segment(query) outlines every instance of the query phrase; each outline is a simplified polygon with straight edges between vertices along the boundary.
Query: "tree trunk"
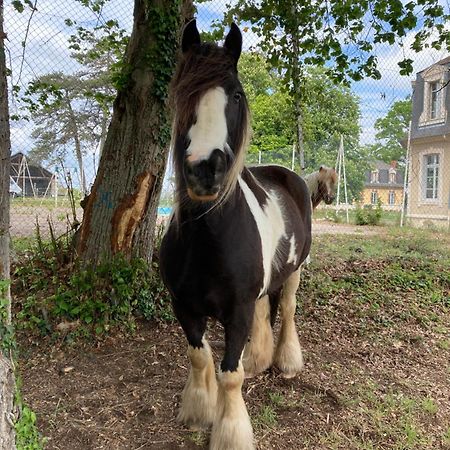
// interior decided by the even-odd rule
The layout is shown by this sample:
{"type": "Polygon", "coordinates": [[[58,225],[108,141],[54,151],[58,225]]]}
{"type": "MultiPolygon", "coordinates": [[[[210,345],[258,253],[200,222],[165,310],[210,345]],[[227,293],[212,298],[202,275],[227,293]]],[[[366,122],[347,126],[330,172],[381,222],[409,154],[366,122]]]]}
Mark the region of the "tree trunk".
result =
{"type": "MultiPolygon", "coordinates": [[[[295,23],[294,27],[291,31],[291,35],[293,51],[292,77],[293,85],[294,108],[296,133],[297,149],[300,166],[300,175],[303,175],[305,167],[304,145],[303,126],[302,101],[302,88],[303,74],[300,65],[298,28],[298,23],[295,23]]],[[[293,17],[298,17],[297,6],[297,2],[294,2],[292,6],[292,11],[293,17]]]]}
{"type": "Polygon", "coordinates": [[[79,137],[79,130],[77,120],[71,104],[70,99],[66,92],[66,97],[67,105],[72,123],[72,127],[74,132],[75,150],[77,160],[80,173],[80,177],[79,179],[80,183],[80,187],[83,194],[86,195],[88,191],[87,190],[86,179],[84,169],[83,158],[80,140],[79,137]]]}
{"type": "MultiPolygon", "coordinates": [[[[0,318],[2,322],[0,326],[4,340],[6,331],[11,327],[11,299],[9,283],[10,279],[10,238],[9,234],[10,220],[9,182],[10,178],[10,136],[6,66],[4,48],[4,40],[6,36],[3,29],[3,0],[0,0],[0,281],[7,281],[6,286],[0,284],[0,298],[4,304],[1,311],[0,318]]],[[[0,449],[15,449],[15,433],[12,419],[13,415],[15,384],[14,375],[10,361],[0,349],[0,449]]]]}
{"type": "Polygon", "coordinates": [[[192,1],[162,0],[135,0],[133,29],[124,59],[122,83],[113,106],[113,113],[106,140],[102,153],[96,178],[90,194],[84,203],[84,216],[77,242],[77,252],[84,261],[98,262],[120,252],[127,257],[141,257],[151,262],[154,230],[157,216],[157,209],[168,153],[170,137],[170,126],[167,109],[167,99],[168,85],[172,76],[175,64],[183,11],[192,11],[192,1]]]}

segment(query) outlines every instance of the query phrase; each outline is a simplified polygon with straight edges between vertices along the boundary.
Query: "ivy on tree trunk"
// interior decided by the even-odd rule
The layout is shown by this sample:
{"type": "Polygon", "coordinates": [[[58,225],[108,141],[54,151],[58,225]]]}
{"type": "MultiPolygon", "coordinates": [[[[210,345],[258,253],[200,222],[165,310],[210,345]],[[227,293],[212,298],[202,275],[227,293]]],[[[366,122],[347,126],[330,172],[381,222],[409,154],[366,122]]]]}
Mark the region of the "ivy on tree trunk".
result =
{"type": "Polygon", "coordinates": [[[77,241],[77,251],[83,260],[95,263],[108,258],[117,253],[121,253],[128,257],[141,257],[150,262],[152,257],[153,237],[157,216],[157,208],[167,160],[171,130],[168,109],[168,87],[174,70],[179,42],[179,35],[183,19],[192,16],[192,1],[168,0],[135,0],[133,29],[123,62],[121,75],[117,80],[118,93],[113,106],[113,115],[100,160],[98,172],[90,194],[84,203],[84,215],[77,241]]]}

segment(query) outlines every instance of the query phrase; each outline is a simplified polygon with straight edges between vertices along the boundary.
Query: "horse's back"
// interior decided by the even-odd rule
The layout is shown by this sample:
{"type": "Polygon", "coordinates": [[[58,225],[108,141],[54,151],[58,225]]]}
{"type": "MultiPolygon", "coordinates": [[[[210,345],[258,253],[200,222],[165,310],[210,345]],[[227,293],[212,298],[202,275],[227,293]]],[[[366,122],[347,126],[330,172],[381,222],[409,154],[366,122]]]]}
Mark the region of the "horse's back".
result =
{"type": "Polygon", "coordinates": [[[306,227],[306,231],[311,229],[311,206],[310,195],[306,183],[301,177],[294,172],[282,166],[274,165],[262,165],[260,166],[249,167],[249,170],[262,185],[270,188],[272,186],[279,191],[284,192],[289,195],[297,207],[301,219],[306,227]]]}
{"type": "Polygon", "coordinates": [[[283,254],[288,256],[285,264],[278,268],[279,273],[273,273],[273,282],[269,293],[276,290],[292,271],[296,270],[309,254],[311,243],[311,204],[309,191],[304,180],[292,171],[281,166],[273,165],[265,165],[248,168],[255,178],[266,191],[273,192],[278,199],[284,217],[285,227],[284,237],[279,244],[279,251],[283,254]]]}

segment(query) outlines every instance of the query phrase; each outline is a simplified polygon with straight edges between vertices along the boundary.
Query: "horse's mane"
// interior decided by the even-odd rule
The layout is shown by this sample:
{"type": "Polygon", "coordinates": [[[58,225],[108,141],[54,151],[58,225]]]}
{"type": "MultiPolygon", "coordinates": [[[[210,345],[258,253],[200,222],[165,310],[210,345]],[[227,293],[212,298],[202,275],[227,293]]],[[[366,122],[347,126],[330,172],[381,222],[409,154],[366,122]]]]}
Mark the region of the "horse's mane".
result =
{"type": "Polygon", "coordinates": [[[311,196],[316,193],[318,192],[319,186],[319,171],[315,171],[305,176],[304,179],[306,183],[311,196]]]}
{"type": "MultiPolygon", "coordinates": [[[[171,84],[171,94],[170,99],[174,113],[172,136],[173,161],[178,189],[183,183],[179,178],[182,168],[181,158],[185,155],[180,155],[175,151],[177,138],[187,133],[190,125],[195,122],[196,110],[202,95],[210,89],[219,86],[225,86],[231,75],[237,74],[235,62],[228,50],[213,43],[204,43],[195,46],[181,57],[171,84]]],[[[221,195],[215,205],[223,203],[234,190],[238,177],[244,166],[245,154],[249,143],[250,129],[249,108],[244,94],[242,98],[244,115],[241,119],[241,126],[234,140],[231,144],[234,157],[231,168],[228,172],[221,195]]],[[[182,194],[178,193],[178,203],[183,202],[182,194]]]]}

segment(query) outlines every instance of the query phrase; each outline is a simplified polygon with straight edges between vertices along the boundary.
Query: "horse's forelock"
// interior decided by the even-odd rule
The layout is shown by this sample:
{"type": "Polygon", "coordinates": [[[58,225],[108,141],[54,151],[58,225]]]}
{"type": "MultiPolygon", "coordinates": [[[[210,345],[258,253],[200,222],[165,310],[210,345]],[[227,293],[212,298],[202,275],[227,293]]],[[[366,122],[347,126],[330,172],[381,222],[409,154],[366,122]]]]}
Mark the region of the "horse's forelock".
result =
{"type": "Polygon", "coordinates": [[[175,127],[174,131],[178,134],[183,134],[187,132],[190,126],[195,120],[196,109],[202,95],[210,89],[219,86],[224,86],[231,74],[235,70],[233,61],[227,50],[214,44],[206,43],[198,47],[194,48],[183,56],[179,63],[173,79],[171,88],[172,94],[172,101],[175,114],[175,127]]]}

